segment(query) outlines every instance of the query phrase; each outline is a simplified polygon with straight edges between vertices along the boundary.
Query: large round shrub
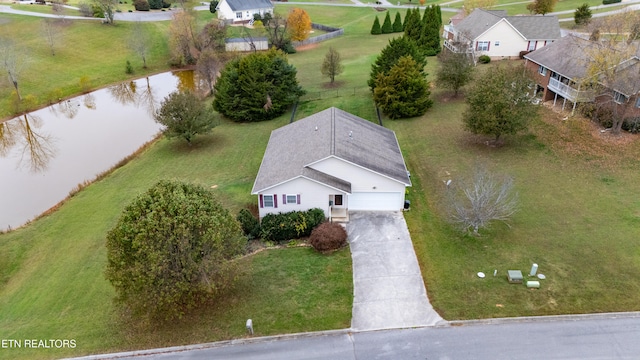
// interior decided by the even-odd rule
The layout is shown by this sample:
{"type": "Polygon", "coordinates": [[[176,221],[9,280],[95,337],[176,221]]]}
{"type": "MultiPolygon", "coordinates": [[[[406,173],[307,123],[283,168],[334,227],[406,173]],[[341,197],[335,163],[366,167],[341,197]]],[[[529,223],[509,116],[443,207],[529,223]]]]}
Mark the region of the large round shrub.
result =
{"type": "Polygon", "coordinates": [[[229,261],[243,253],[246,243],[239,224],[227,210],[223,208],[210,191],[202,187],[171,181],[160,181],[126,207],[117,224],[107,235],[107,263],[106,277],[115,287],[118,301],[137,314],[169,318],[180,316],[188,309],[213,296],[231,284],[234,277],[234,263],[229,261]]]}
{"type": "Polygon", "coordinates": [[[296,77],[297,71],[293,65],[288,64],[285,54],[281,51],[273,49],[267,52],[253,53],[229,62],[221,72],[220,76],[215,85],[215,98],[213,102],[214,109],[233,121],[240,122],[252,122],[272,119],[283,114],[304,92],[298,83],[296,77]]]}
{"type": "Polygon", "coordinates": [[[347,241],[347,233],[342,225],[335,223],[325,222],[316,227],[312,232],[308,242],[313,246],[315,250],[322,252],[336,250],[346,245],[347,241]]]}
{"type": "Polygon", "coordinates": [[[149,11],[150,9],[150,3],[146,0],[135,0],[134,3],[134,8],[138,11],[149,11]]]}

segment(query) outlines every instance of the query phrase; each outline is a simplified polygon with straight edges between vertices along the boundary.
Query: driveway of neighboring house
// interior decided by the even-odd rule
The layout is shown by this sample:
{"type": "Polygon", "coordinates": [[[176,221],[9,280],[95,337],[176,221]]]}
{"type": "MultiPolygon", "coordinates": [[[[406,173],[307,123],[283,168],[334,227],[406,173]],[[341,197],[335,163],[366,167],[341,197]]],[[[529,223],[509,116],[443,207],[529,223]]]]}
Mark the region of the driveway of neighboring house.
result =
{"type": "Polygon", "coordinates": [[[358,331],[416,327],[421,326],[432,326],[444,320],[434,311],[428,300],[421,273],[404,217],[401,212],[350,212],[350,219],[346,226],[353,260],[354,294],[351,329],[358,331]]]}

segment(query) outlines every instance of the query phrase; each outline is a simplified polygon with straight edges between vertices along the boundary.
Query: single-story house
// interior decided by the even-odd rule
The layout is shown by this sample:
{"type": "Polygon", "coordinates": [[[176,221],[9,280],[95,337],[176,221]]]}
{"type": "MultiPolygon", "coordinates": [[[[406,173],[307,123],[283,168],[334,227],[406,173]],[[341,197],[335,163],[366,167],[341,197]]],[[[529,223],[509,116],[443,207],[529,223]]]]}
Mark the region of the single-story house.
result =
{"type": "Polygon", "coordinates": [[[262,219],[266,214],[318,208],[323,209],[327,218],[348,218],[349,210],[370,211],[400,211],[404,208],[406,187],[412,184],[395,133],[390,130],[337,108],[332,107],[277,129],[272,132],[251,193],[258,196],[259,214],[262,219]]]}
{"type": "Polygon", "coordinates": [[[261,17],[268,13],[273,15],[274,4],[269,0],[220,0],[216,8],[219,19],[228,21],[234,23],[245,22],[249,22],[254,18],[254,14],[260,14],[261,17]]]}
{"type": "Polygon", "coordinates": [[[572,35],[567,35],[554,43],[525,55],[525,65],[534,74],[537,85],[537,92],[542,92],[543,101],[553,100],[555,105],[558,101],[562,101],[563,110],[568,101],[574,110],[579,102],[605,102],[611,99],[615,104],[629,108],[622,112],[628,116],[640,116],[640,99],[638,95],[640,88],[640,58],[636,52],[624,53],[620,55],[622,61],[616,65],[614,70],[617,74],[613,78],[614,82],[604,85],[602,76],[591,80],[587,75],[587,69],[592,61],[591,56],[595,56],[598,51],[593,49],[603,44],[591,40],[572,35]],[[592,82],[599,83],[605,87],[605,91],[601,90],[595,93],[593,87],[588,84],[592,82]]]}
{"type": "Polygon", "coordinates": [[[508,16],[505,10],[486,10],[478,8],[462,20],[445,25],[443,34],[445,47],[454,52],[468,52],[476,59],[482,55],[487,55],[493,59],[519,58],[521,53],[536,50],[560,38],[561,34],[557,17],[548,15],[514,16],[508,16]]]}

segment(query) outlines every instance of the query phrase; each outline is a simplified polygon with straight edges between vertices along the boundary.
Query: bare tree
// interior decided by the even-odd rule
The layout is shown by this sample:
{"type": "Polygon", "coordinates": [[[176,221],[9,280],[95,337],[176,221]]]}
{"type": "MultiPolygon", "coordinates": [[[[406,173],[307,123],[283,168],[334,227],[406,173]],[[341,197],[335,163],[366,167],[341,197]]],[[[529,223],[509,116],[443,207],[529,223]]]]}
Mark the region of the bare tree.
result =
{"type": "Polygon", "coordinates": [[[25,113],[19,120],[19,126],[18,130],[23,137],[24,141],[19,165],[28,160],[28,166],[32,172],[38,172],[46,169],[50,160],[55,154],[55,150],[52,139],[49,135],[39,134],[34,130],[40,126],[40,119],[34,116],[25,113]]]}
{"type": "Polygon", "coordinates": [[[138,95],[136,91],[137,89],[137,85],[135,81],[130,81],[128,82],[123,82],[109,87],[108,90],[111,95],[120,103],[124,105],[131,104],[135,104],[138,100],[138,95]]]}
{"type": "Polygon", "coordinates": [[[44,18],[42,22],[42,34],[50,47],[51,55],[55,57],[55,49],[61,36],[61,32],[58,27],[55,20],[48,18],[44,18]]]}
{"type": "Polygon", "coordinates": [[[208,87],[209,94],[213,93],[216,80],[224,66],[231,57],[230,53],[222,52],[217,52],[212,49],[205,49],[200,55],[196,65],[196,70],[201,79],[205,82],[208,87]]]}
{"type": "Polygon", "coordinates": [[[507,223],[508,219],[516,212],[518,200],[517,193],[513,193],[513,179],[509,177],[502,177],[490,172],[485,167],[477,166],[471,179],[447,182],[447,193],[449,200],[449,219],[466,231],[472,230],[474,235],[479,235],[479,229],[488,227],[492,221],[501,221],[507,223]]]}
{"type": "Polygon", "coordinates": [[[16,131],[14,126],[15,122],[13,121],[5,121],[0,123],[0,156],[6,156],[11,148],[16,145],[16,131]]]}
{"type": "Polygon", "coordinates": [[[291,47],[291,41],[288,29],[288,24],[287,20],[279,14],[275,14],[268,22],[264,27],[265,30],[269,39],[270,45],[275,47],[280,50],[287,52],[288,47],[291,47]]]}
{"type": "Polygon", "coordinates": [[[143,62],[143,68],[147,69],[147,64],[146,62],[149,49],[152,43],[150,34],[147,27],[143,26],[142,21],[136,21],[133,27],[130,35],[128,44],[130,49],[140,56],[143,62]]]}
{"type": "Polygon", "coordinates": [[[189,11],[184,11],[174,13],[169,29],[169,45],[172,56],[172,62],[176,65],[190,65],[195,64],[201,50],[200,40],[195,31],[196,23],[195,16],[189,11]]]}
{"type": "Polygon", "coordinates": [[[343,72],[344,68],[341,62],[341,58],[339,52],[332,47],[330,47],[328,51],[322,64],[321,70],[322,74],[329,77],[331,83],[334,83],[335,76],[339,75],[343,72]]]}
{"type": "Polygon", "coordinates": [[[640,50],[640,44],[635,39],[636,35],[634,29],[640,21],[640,15],[634,12],[628,11],[604,18],[600,18],[591,22],[590,26],[592,34],[598,33],[600,36],[592,38],[590,42],[584,42],[585,66],[586,70],[584,78],[579,80],[593,91],[597,113],[609,117],[612,124],[611,131],[619,134],[626,118],[632,115],[634,107],[631,102],[640,90],[640,74],[637,55],[640,50]]]}
{"type": "Polygon", "coordinates": [[[64,10],[64,3],[63,1],[59,1],[55,0],[57,1],[52,1],[52,12],[57,15],[59,19],[63,22],[64,22],[65,15],[64,10]]]}
{"type": "Polygon", "coordinates": [[[0,39],[0,66],[7,74],[10,81],[15,89],[18,99],[21,100],[22,98],[19,91],[19,81],[21,73],[25,67],[27,61],[26,57],[22,54],[17,46],[5,39],[0,39]]]}

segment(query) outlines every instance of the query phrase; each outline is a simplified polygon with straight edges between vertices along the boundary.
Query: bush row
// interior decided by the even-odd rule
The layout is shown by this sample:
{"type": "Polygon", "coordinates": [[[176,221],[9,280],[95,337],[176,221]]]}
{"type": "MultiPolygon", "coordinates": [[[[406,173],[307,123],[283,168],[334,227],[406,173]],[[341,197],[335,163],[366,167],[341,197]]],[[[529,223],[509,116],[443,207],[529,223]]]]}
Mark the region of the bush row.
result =
{"type": "Polygon", "coordinates": [[[317,208],[306,211],[295,211],[284,213],[272,214],[268,214],[262,218],[261,225],[260,235],[263,240],[280,242],[303,237],[309,236],[314,228],[325,221],[325,215],[322,209],[317,208]]]}

